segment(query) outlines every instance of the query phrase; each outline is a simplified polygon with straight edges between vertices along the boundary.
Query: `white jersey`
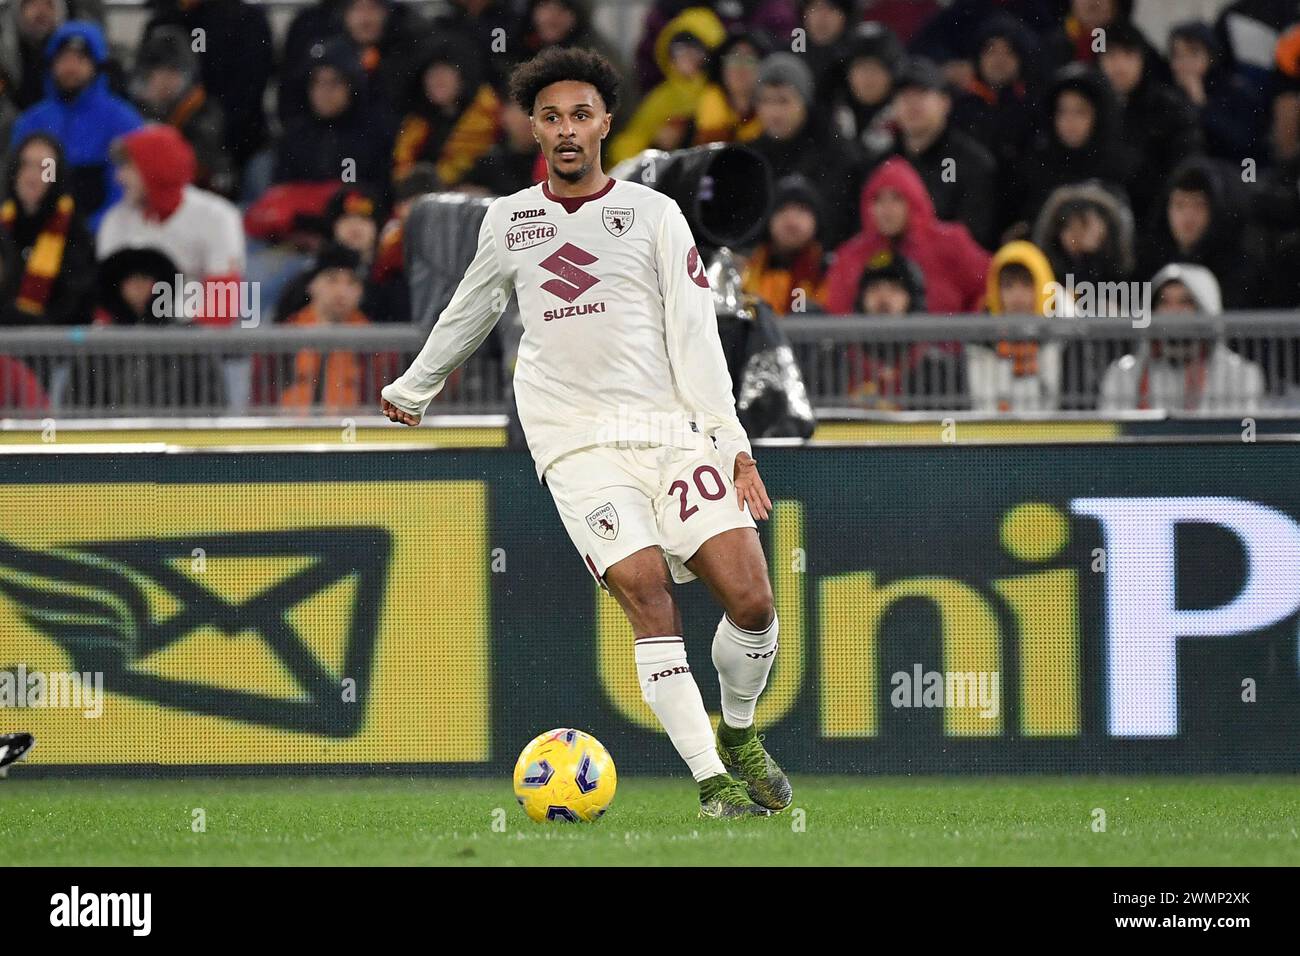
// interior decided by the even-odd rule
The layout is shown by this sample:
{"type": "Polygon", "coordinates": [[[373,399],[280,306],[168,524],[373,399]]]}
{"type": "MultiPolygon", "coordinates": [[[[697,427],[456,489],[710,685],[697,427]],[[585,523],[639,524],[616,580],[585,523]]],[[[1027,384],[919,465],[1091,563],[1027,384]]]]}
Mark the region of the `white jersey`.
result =
{"type": "Polygon", "coordinates": [[[166,220],[159,221],[146,217],[140,209],[126,200],[121,200],[110,208],[101,221],[96,241],[96,258],[103,259],[123,248],[155,248],[166,252],[187,280],[195,281],[241,274],[246,270],[246,251],[242,219],[237,208],[219,195],[188,185],[183,190],[181,203],[166,220]]]}
{"type": "Polygon", "coordinates": [[[524,329],[513,375],[518,412],[540,479],[555,458],[584,446],[642,443],[694,448],[690,433],[697,430],[714,438],[729,478],[737,453],[751,449],[736,413],[708,280],[689,228],[675,201],[638,183],[611,179],[600,192],[581,198],[555,197],[543,183],[493,201],[483,219],[475,258],[411,367],[383,390],[383,397],[402,410],[422,416],[450,373],[473,353],[503,313],[512,289],[517,296],[524,329]]]}

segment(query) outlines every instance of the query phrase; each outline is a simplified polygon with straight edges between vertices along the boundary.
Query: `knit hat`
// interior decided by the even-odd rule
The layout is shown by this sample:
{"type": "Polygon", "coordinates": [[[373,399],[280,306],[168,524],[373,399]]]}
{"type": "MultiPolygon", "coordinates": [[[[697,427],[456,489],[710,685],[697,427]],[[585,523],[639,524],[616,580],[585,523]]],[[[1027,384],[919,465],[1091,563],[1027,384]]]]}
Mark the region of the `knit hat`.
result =
{"type": "Polygon", "coordinates": [[[887,250],[882,250],[872,257],[861,277],[859,283],[857,301],[860,302],[863,294],[871,284],[881,281],[892,281],[904,287],[910,296],[910,312],[925,312],[925,280],[917,266],[911,260],[887,250]]]}
{"type": "Polygon", "coordinates": [[[895,87],[896,91],[912,88],[943,92],[949,92],[948,83],[942,72],[933,61],[927,58],[917,56],[908,58],[903,64],[897,76],[895,87]]]}
{"type": "Polygon", "coordinates": [[[794,174],[782,178],[776,183],[775,198],[772,208],[774,212],[789,204],[800,204],[811,210],[819,225],[824,213],[822,199],[810,181],[802,175],[794,174]]]}
{"type": "Polygon", "coordinates": [[[192,81],[198,74],[198,60],[190,45],[189,36],[182,27],[170,25],[157,28],[142,41],[136,53],[135,70],[136,77],[144,77],[157,68],[172,68],[192,81]]]}
{"type": "Polygon", "coordinates": [[[375,191],[366,185],[358,183],[343,186],[331,197],[323,212],[324,223],[327,230],[332,230],[337,220],[345,216],[360,216],[372,219],[378,224],[382,219],[382,208],[375,191]]]}
{"type": "Polygon", "coordinates": [[[844,51],[843,62],[847,65],[858,59],[867,58],[878,60],[892,76],[896,74],[904,56],[902,44],[896,34],[888,27],[876,21],[866,21],[855,27],[849,37],[844,51]]]}
{"type": "Polygon", "coordinates": [[[340,269],[345,270],[353,274],[358,281],[362,281],[362,263],[360,255],[353,249],[338,243],[331,243],[321,250],[307,275],[308,284],[325,271],[340,269]]]}
{"type": "Polygon", "coordinates": [[[757,82],[759,86],[791,86],[804,102],[805,106],[811,105],[814,93],[814,80],[812,72],[801,57],[793,53],[781,51],[770,54],[760,64],[757,82]]]}

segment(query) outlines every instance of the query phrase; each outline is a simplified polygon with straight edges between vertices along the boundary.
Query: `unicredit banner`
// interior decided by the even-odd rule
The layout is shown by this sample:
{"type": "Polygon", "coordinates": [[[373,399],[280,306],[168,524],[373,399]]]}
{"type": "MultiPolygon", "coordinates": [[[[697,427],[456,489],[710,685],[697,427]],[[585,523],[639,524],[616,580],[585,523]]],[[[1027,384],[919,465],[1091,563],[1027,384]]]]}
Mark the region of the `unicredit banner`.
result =
{"type": "MultiPolygon", "coordinates": [[[[506,451],[0,454],[0,729],[35,732],[30,772],[94,769],[148,774],[200,767],[503,773],[522,744],[549,726],[589,729],[610,747],[622,773],[678,773],[678,761],[637,688],[630,630],[615,602],[593,585],[525,455],[506,451]]],[[[1266,441],[1234,443],[842,447],[757,450],[776,513],[762,528],[780,620],[780,650],[757,716],[772,751],[794,772],[897,773],[1130,772],[1134,773],[1300,771],[1300,444],[1266,441]]],[[[708,706],[718,706],[709,648],[719,612],[699,582],[679,588],[689,657],[708,706]]]]}

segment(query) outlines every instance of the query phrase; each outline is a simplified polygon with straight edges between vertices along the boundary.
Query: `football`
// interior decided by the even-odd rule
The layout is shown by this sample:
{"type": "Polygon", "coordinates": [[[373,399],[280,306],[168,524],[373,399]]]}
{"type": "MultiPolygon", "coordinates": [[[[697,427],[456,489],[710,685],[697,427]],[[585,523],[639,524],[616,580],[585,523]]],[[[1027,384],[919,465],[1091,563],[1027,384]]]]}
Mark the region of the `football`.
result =
{"type": "Polygon", "coordinates": [[[514,770],[514,790],[519,803],[533,821],[592,822],[605,813],[613,799],[616,787],[616,772],[612,758],[603,745],[590,734],[570,728],[559,728],[542,733],[526,745],[520,755],[514,770]]]}

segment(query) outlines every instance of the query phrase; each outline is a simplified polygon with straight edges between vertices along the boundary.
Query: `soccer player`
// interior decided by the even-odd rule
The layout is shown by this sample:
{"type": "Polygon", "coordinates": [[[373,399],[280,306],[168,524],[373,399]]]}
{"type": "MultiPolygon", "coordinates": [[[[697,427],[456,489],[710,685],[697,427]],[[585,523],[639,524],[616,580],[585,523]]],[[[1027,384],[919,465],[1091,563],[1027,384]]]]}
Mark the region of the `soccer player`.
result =
{"type": "Polygon", "coordinates": [[[602,170],[599,153],[618,100],[617,72],[605,58],[582,49],[552,48],[518,67],[511,76],[511,97],[527,112],[549,169],[546,181],[492,202],[482,222],[476,256],[410,369],[382,390],[382,411],[392,421],[416,426],[449,374],[471,355],[492,329],[514,290],[525,327],[513,376],[519,415],[537,471],[589,573],[619,602],[636,635],[635,657],[642,693],[699,785],[702,817],[765,815],[791,804],[789,780],[765,750],[753,724],[755,706],[773,664],[778,632],[771,587],[754,517],[766,519],[772,506],[736,413],[705,267],[683,214],[673,200],[639,183],[613,180],[602,170]],[[685,652],[680,613],[671,586],[701,577],[724,609],[711,648],[721,687],[722,718],[715,737],[685,652]]]}

